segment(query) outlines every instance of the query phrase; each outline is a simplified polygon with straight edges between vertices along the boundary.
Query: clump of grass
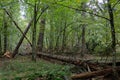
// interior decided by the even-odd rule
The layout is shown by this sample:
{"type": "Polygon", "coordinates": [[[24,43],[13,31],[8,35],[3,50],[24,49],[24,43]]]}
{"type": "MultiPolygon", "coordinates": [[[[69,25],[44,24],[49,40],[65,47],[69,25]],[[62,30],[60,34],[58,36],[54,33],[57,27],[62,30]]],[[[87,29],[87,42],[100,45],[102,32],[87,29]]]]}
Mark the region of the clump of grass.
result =
{"type": "Polygon", "coordinates": [[[70,70],[69,72],[70,66],[61,65],[57,64],[50,63],[46,61],[42,60],[38,60],[36,63],[32,61],[29,59],[25,58],[25,60],[22,60],[22,58],[19,59],[16,59],[8,61],[3,62],[3,66],[1,67],[0,68],[0,79],[3,80],[34,80],[36,78],[41,77],[46,79],[44,80],[64,80],[61,78],[65,75],[70,75],[70,70]]]}

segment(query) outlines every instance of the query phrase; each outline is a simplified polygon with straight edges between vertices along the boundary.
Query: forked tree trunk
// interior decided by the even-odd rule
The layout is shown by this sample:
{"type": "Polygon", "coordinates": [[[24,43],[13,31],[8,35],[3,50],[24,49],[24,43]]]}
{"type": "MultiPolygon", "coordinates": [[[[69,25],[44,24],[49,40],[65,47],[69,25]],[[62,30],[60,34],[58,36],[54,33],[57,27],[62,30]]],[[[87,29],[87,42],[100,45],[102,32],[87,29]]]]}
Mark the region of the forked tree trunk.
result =
{"type": "Polygon", "coordinates": [[[41,19],[40,26],[40,30],[38,40],[37,47],[38,45],[38,51],[41,52],[42,52],[43,46],[44,37],[45,25],[45,19],[41,19]]]}

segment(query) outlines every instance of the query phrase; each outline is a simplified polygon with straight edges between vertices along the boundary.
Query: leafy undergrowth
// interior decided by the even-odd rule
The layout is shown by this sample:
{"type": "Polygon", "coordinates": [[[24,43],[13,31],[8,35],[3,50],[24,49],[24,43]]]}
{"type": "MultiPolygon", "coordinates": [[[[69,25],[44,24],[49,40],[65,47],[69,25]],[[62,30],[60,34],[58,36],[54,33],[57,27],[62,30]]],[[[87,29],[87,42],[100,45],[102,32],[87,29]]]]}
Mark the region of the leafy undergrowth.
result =
{"type": "Polygon", "coordinates": [[[0,61],[0,80],[64,80],[63,77],[66,76],[70,75],[70,70],[69,72],[70,66],[65,65],[61,65],[53,63],[48,62],[40,59],[38,59],[36,63],[30,60],[30,58],[26,57],[20,57],[15,59],[9,60],[4,60],[0,61]]]}

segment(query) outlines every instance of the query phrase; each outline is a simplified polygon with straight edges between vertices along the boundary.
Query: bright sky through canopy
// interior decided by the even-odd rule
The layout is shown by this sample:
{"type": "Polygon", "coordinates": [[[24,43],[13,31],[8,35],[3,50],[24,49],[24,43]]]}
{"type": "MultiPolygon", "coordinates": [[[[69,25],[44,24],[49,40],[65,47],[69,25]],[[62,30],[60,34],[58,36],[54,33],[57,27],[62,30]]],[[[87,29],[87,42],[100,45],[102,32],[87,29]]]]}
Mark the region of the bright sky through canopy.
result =
{"type": "Polygon", "coordinates": [[[98,2],[102,3],[104,1],[102,0],[98,0],[98,2]]]}

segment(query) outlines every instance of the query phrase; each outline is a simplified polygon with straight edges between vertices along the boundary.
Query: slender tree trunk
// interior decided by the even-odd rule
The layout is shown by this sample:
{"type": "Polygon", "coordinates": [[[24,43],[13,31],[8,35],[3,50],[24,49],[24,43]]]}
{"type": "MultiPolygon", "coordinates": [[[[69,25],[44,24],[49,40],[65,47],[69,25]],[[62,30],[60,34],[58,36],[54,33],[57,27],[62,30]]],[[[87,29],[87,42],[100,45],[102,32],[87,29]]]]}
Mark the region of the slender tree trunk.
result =
{"type": "Polygon", "coordinates": [[[85,34],[85,25],[83,25],[82,28],[82,48],[81,53],[82,55],[86,54],[86,47],[85,34]]]}
{"type": "Polygon", "coordinates": [[[49,50],[51,51],[53,48],[54,38],[53,34],[54,36],[53,28],[54,30],[53,26],[54,28],[53,23],[53,22],[54,21],[50,20],[50,26],[51,24],[50,28],[50,32],[49,37],[50,35],[49,40],[49,50]]]}
{"type": "Polygon", "coordinates": [[[37,6],[35,1],[34,12],[34,25],[32,31],[32,60],[35,61],[36,61],[36,30],[37,20],[36,22],[37,18],[37,6]]]}
{"type": "MultiPolygon", "coordinates": [[[[23,41],[25,37],[25,36],[22,36],[19,41],[13,52],[13,53],[12,55],[13,59],[18,52],[19,48],[23,41]]],[[[34,19],[32,19],[29,23],[24,32],[23,31],[24,35],[26,35],[29,29],[30,29],[30,25],[31,26],[34,19]]]]}
{"type": "Polygon", "coordinates": [[[2,55],[2,44],[1,35],[1,31],[0,33],[0,55],[2,55]]]}
{"type": "MultiPolygon", "coordinates": [[[[32,18],[30,22],[28,24],[24,32],[22,33],[24,34],[20,39],[18,43],[13,52],[12,56],[14,59],[15,56],[18,52],[19,48],[23,41],[25,37],[24,35],[26,35],[31,26],[33,21],[34,21],[34,18],[32,18]]],[[[42,11],[39,15],[36,21],[38,22],[38,21],[41,16],[48,8],[48,6],[43,10],[42,11]]]]}
{"type": "Polygon", "coordinates": [[[110,20],[111,31],[112,45],[111,44],[113,55],[113,63],[115,67],[116,57],[116,47],[115,49],[116,45],[116,37],[115,33],[114,20],[113,10],[111,5],[110,0],[108,0],[108,9],[110,20]]]}
{"type": "Polygon", "coordinates": [[[6,52],[7,48],[7,39],[8,41],[7,34],[7,24],[6,19],[6,15],[4,13],[4,54],[6,52]]]}
{"type": "Polygon", "coordinates": [[[56,38],[55,49],[58,53],[59,46],[59,43],[60,33],[60,31],[56,38]]]}
{"type": "Polygon", "coordinates": [[[38,40],[38,45],[37,43],[38,49],[39,50],[37,51],[42,52],[43,46],[44,37],[45,25],[45,19],[41,19],[41,23],[39,35],[38,40]]]}
{"type": "Polygon", "coordinates": [[[17,23],[10,14],[5,8],[4,10],[10,18],[14,24],[17,28],[22,34],[26,39],[31,46],[32,46],[31,42],[29,40],[26,36],[27,35],[24,35],[23,31],[21,29],[18,25],[17,23]]]}
{"type": "Polygon", "coordinates": [[[60,45],[61,32],[62,34],[61,28],[58,28],[57,33],[58,31],[57,37],[56,35],[56,39],[55,48],[58,53],[60,48],[60,47],[59,43],[60,45]]]}
{"type": "MultiPolygon", "coordinates": [[[[81,52],[81,56],[82,56],[87,53],[86,45],[85,36],[86,24],[83,24],[82,27],[82,36],[81,34],[82,38],[82,47],[81,50],[82,48],[81,52]]],[[[82,9],[85,9],[86,8],[86,4],[84,3],[80,4],[82,5],[82,9]]],[[[84,19],[86,16],[85,12],[82,12],[81,15],[84,19]]]]}
{"type": "Polygon", "coordinates": [[[62,42],[62,52],[64,52],[66,45],[65,41],[66,43],[66,29],[67,25],[66,27],[66,21],[65,21],[63,30],[63,34],[61,35],[63,35],[62,42]]]}
{"type": "MultiPolygon", "coordinates": [[[[113,10],[111,5],[110,0],[106,0],[108,1],[108,10],[110,21],[109,20],[111,28],[111,33],[112,43],[111,48],[112,46],[113,59],[113,68],[116,68],[116,37],[114,23],[114,17],[113,10]]],[[[112,71],[114,72],[115,80],[120,80],[119,78],[116,70],[112,71]]]]}

